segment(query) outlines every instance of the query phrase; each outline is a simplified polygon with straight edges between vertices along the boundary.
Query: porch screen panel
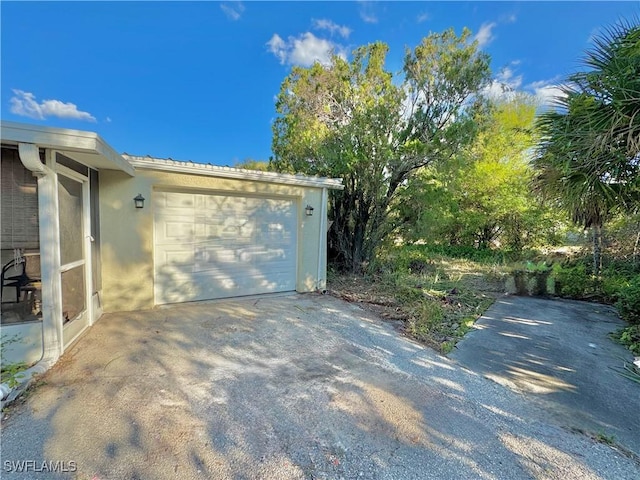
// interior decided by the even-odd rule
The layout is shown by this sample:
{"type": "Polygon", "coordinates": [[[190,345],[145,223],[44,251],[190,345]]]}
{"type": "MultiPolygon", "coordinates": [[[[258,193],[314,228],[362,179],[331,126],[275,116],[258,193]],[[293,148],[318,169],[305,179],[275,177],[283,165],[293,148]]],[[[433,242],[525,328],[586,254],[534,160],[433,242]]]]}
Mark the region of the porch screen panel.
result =
{"type": "Polygon", "coordinates": [[[82,184],[76,181],[70,179],[62,175],[58,175],[58,191],[60,223],[60,245],[61,265],[72,263],[83,259],[83,239],[81,234],[83,222],[82,219],[82,184]]]}
{"type": "Polygon", "coordinates": [[[92,169],[90,171],[90,197],[91,233],[93,240],[91,243],[91,252],[93,283],[93,293],[100,291],[102,287],[100,247],[100,225],[99,202],[99,172],[92,169]]]}
{"type": "Polygon", "coordinates": [[[86,309],[85,294],[85,277],[84,264],[61,273],[62,304],[63,322],[65,323],[74,319],[86,309]]]}

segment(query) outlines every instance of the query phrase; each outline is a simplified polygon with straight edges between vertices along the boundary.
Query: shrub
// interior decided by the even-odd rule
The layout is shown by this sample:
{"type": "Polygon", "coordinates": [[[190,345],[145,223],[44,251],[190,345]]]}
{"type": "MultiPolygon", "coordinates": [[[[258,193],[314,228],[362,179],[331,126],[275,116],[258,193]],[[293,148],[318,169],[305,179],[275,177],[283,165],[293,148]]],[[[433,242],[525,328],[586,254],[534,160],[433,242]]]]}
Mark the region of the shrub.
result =
{"type": "Polygon", "coordinates": [[[615,275],[607,276],[603,274],[600,286],[602,294],[602,299],[605,303],[614,304],[619,300],[619,295],[622,290],[628,286],[629,282],[628,278],[622,275],[615,275]]]}
{"type": "Polygon", "coordinates": [[[582,299],[591,295],[596,290],[596,280],[587,270],[584,264],[580,264],[569,267],[556,264],[553,268],[553,274],[556,284],[556,291],[561,296],[576,299],[582,299]]]}
{"type": "Polygon", "coordinates": [[[628,284],[619,291],[616,305],[622,318],[633,324],[640,324],[640,274],[630,280],[628,284]]]}
{"type": "Polygon", "coordinates": [[[11,338],[6,335],[2,335],[0,338],[0,382],[8,384],[10,388],[13,388],[19,384],[19,380],[23,377],[23,371],[30,367],[26,363],[20,362],[15,363],[9,362],[3,357],[7,346],[13,343],[19,343],[21,340],[18,335],[13,335],[11,338]]]}
{"type": "Polygon", "coordinates": [[[613,333],[613,338],[621,344],[629,349],[635,356],[640,356],[640,325],[632,325],[617,331],[614,335],[613,333]]]}
{"type": "Polygon", "coordinates": [[[369,267],[371,273],[387,274],[392,273],[411,273],[419,275],[429,272],[432,269],[431,262],[427,254],[421,248],[408,246],[398,247],[386,249],[378,253],[376,257],[369,267]]]}
{"type": "Polygon", "coordinates": [[[519,254],[502,250],[495,250],[487,248],[476,248],[471,246],[457,245],[420,245],[422,251],[428,254],[471,260],[480,263],[503,263],[508,260],[512,260],[512,257],[519,257],[519,254]]]}
{"type": "Polygon", "coordinates": [[[422,259],[414,259],[409,262],[408,267],[409,272],[411,273],[420,275],[429,272],[430,268],[430,264],[422,259]]]}
{"type": "Polygon", "coordinates": [[[488,249],[480,249],[469,246],[429,245],[404,245],[400,246],[381,248],[369,266],[368,271],[376,274],[395,272],[410,273],[416,275],[432,274],[435,268],[432,260],[443,257],[468,260],[483,264],[501,264],[518,257],[510,252],[488,249]]]}

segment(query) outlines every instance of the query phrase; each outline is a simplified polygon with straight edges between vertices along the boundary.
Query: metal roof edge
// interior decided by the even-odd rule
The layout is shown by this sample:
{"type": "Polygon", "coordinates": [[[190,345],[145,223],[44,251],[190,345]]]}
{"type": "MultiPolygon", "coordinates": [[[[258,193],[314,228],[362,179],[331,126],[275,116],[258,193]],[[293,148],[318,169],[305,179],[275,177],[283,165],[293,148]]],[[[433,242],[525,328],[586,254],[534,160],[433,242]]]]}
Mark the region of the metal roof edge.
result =
{"type": "Polygon", "coordinates": [[[42,147],[63,150],[67,149],[92,152],[100,155],[112,163],[118,169],[132,176],[136,175],[135,170],[130,163],[95,132],[42,126],[5,121],[1,121],[0,126],[0,138],[5,141],[11,141],[21,143],[32,143],[42,147]]]}
{"type": "Polygon", "coordinates": [[[168,159],[162,159],[150,157],[145,157],[122,154],[124,158],[137,169],[146,169],[182,173],[186,173],[225,178],[258,181],[273,183],[321,188],[327,188],[340,190],[344,189],[341,178],[314,177],[299,174],[295,175],[242,169],[168,159]]]}

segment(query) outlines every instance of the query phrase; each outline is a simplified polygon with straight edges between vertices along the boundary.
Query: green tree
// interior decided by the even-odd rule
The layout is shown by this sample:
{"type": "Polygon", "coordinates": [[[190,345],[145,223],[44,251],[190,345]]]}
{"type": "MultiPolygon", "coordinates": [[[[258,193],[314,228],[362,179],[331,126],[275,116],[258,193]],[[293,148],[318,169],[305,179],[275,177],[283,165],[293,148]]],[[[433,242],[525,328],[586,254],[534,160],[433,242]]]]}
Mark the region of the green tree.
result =
{"type": "Polygon", "coordinates": [[[372,256],[376,247],[397,225],[397,190],[419,169],[435,162],[449,159],[473,138],[474,131],[472,99],[489,79],[489,59],[470,41],[470,32],[465,29],[459,37],[451,30],[427,36],[415,49],[406,51],[403,73],[398,78],[384,68],[388,46],[379,42],[355,49],[351,62],[334,55],[329,65],[316,64],[308,68],[295,67],[283,83],[276,104],[278,116],[274,124],[272,165],[278,170],[343,178],[345,190],[331,194],[330,213],[333,223],[329,233],[329,244],[334,260],[354,271],[360,270],[372,256]]]}
{"type": "Polygon", "coordinates": [[[474,141],[449,162],[425,168],[409,182],[403,194],[408,199],[403,204],[402,213],[407,221],[402,236],[410,241],[424,241],[485,248],[495,244],[518,251],[525,247],[550,241],[550,235],[557,227],[557,220],[549,209],[542,205],[531,191],[530,185],[534,172],[530,165],[532,150],[538,140],[534,127],[536,106],[533,99],[524,93],[510,98],[490,101],[487,109],[476,114],[476,124],[480,126],[480,131],[474,141]]]}
{"type": "Polygon", "coordinates": [[[234,168],[249,170],[270,171],[270,165],[269,161],[257,160],[252,159],[248,158],[240,162],[237,162],[234,166],[234,168]]]}
{"type": "Polygon", "coordinates": [[[602,226],[617,212],[630,212],[638,208],[638,170],[640,162],[640,27],[622,22],[595,39],[593,48],[588,51],[583,62],[588,70],[569,76],[561,96],[556,98],[556,109],[545,112],[538,121],[542,136],[536,163],[540,173],[536,181],[537,188],[546,196],[568,211],[573,221],[592,231],[593,245],[593,273],[599,274],[601,267],[602,243],[602,226]]]}

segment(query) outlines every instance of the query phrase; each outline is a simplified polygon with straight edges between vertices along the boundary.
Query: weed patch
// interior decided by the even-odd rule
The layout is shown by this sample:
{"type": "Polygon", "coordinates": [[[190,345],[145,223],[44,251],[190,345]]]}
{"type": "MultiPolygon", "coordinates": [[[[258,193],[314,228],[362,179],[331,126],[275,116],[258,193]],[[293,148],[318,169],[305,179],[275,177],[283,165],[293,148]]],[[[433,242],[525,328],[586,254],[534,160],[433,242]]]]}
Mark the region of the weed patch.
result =
{"type": "Polygon", "coordinates": [[[406,334],[444,354],[452,350],[457,342],[470,330],[477,319],[502,292],[506,268],[503,264],[480,263],[464,258],[456,258],[430,254],[418,249],[398,250],[399,257],[389,254],[381,255],[370,274],[361,276],[332,274],[328,280],[330,293],[345,300],[359,303],[389,320],[402,322],[402,329],[406,334]]]}
{"type": "Polygon", "coordinates": [[[22,340],[15,335],[10,337],[3,335],[0,340],[0,362],[1,366],[0,373],[0,383],[6,383],[11,388],[15,388],[20,382],[23,376],[23,371],[30,367],[26,363],[20,362],[7,362],[3,355],[6,350],[6,347],[14,343],[18,343],[22,340]]]}

